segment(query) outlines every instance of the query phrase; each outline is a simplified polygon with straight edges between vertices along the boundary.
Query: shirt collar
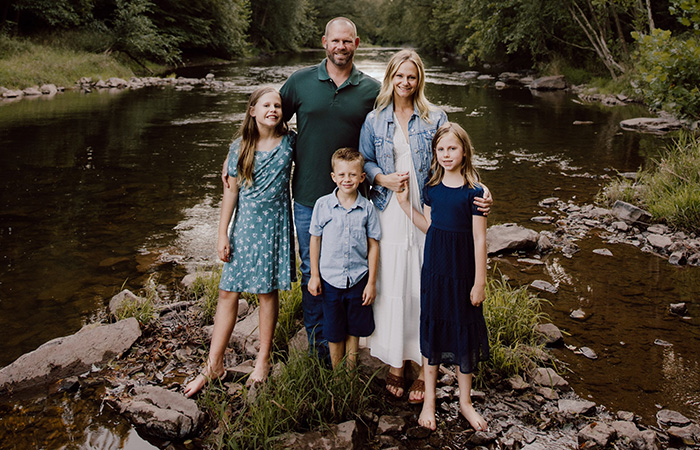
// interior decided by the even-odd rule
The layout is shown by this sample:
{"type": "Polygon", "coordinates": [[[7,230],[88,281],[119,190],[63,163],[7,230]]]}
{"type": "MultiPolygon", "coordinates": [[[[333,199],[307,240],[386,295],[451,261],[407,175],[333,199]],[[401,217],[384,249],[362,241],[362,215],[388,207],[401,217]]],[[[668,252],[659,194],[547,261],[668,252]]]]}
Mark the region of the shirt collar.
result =
{"type": "MultiPolygon", "coordinates": [[[[363,196],[358,191],[356,199],[354,203],[351,207],[350,210],[357,208],[364,208],[364,204],[363,200],[365,200],[363,196]]],[[[333,198],[332,207],[339,207],[344,208],[340,203],[339,198],[338,200],[337,194],[338,188],[336,187],[333,191],[333,198]]]]}
{"type": "MultiPolygon", "coordinates": [[[[330,75],[328,73],[326,68],[327,58],[324,58],[318,68],[318,77],[319,81],[327,81],[331,79],[330,75]]],[[[357,68],[353,62],[352,70],[350,75],[344,84],[358,85],[359,81],[361,72],[357,68]]]]}
{"type": "MultiPolygon", "coordinates": [[[[390,105],[385,108],[387,122],[392,123],[394,122],[394,107],[393,100],[390,105]]],[[[409,122],[415,117],[420,117],[418,109],[416,104],[414,101],[414,111],[411,117],[410,119],[409,117],[409,122]]]]}

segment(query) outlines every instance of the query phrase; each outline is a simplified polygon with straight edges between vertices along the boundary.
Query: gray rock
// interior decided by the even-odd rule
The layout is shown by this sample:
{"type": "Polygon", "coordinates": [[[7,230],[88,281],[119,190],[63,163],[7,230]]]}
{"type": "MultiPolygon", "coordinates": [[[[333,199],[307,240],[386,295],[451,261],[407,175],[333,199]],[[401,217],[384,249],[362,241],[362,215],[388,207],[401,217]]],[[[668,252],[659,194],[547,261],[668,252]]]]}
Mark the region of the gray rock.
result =
{"type": "Polygon", "coordinates": [[[215,77],[216,76],[212,73],[208,73],[205,77],[206,80],[210,81],[214,79],[215,77]]]}
{"type": "Polygon", "coordinates": [[[700,445],[700,425],[693,423],[683,427],[673,426],[668,428],[667,432],[672,442],[676,441],[688,446],[693,446],[700,445]]]}
{"type": "Polygon", "coordinates": [[[378,424],[376,433],[379,434],[394,433],[398,433],[403,432],[406,426],[406,422],[403,417],[395,416],[385,416],[380,416],[378,424]]]}
{"type": "Polygon", "coordinates": [[[623,439],[633,446],[633,448],[644,448],[644,440],[640,431],[633,422],[619,420],[611,422],[611,426],[615,429],[618,439],[623,439]]]}
{"type": "Polygon", "coordinates": [[[21,90],[6,90],[6,91],[2,93],[2,97],[5,98],[12,98],[23,97],[25,93],[21,90]]]}
{"type": "Polygon", "coordinates": [[[651,214],[629,203],[618,200],[613,206],[612,213],[620,219],[628,223],[648,223],[651,219],[651,214]]]}
{"type": "Polygon", "coordinates": [[[665,235],[653,234],[649,234],[647,237],[647,242],[654,247],[664,250],[668,249],[672,245],[672,241],[669,237],[665,235]]]}
{"type": "MultiPolygon", "coordinates": [[[[653,344],[664,347],[669,347],[673,346],[673,344],[667,341],[660,339],[655,339],[653,344]]],[[[658,414],[657,415],[658,417],[658,414]]]]}
{"type": "Polygon", "coordinates": [[[120,405],[121,413],[126,415],[135,426],[144,430],[147,434],[164,439],[175,439],[182,440],[196,433],[203,422],[205,416],[199,409],[195,401],[175,392],[155,386],[135,386],[133,398],[116,402],[120,405]]]}
{"type": "Polygon", "coordinates": [[[488,431],[477,431],[469,437],[468,442],[473,445],[480,446],[487,446],[492,442],[496,441],[497,437],[495,433],[488,431]]]}
{"type": "Polygon", "coordinates": [[[546,198],[539,202],[539,205],[542,206],[552,206],[556,204],[559,199],[558,197],[548,197],[550,198],[546,198]]]}
{"type": "Polygon", "coordinates": [[[686,303],[682,302],[680,303],[676,303],[670,304],[670,311],[672,314],[681,315],[685,315],[687,312],[687,307],[686,303]]]}
{"type": "Polygon", "coordinates": [[[625,232],[629,230],[629,225],[623,221],[616,221],[611,224],[611,225],[614,230],[625,232]]]}
{"type": "Polygon", "coordinates": [[[656,417],[659,424],[663,426],[673,426],[684,427],[690,424],[691,422],[690,420],[680,413],[675,411],[666,409],[663,409],[657,412],[656,417]]]}
{"type": "Polygon", "coordinates": [[[546,281],[542,280],[536,280],[531,283],[532,287],[539,290],[551,293],[556,293],[558,292],[558,288],[552,284],[546,281]]]}
{"type": "Polygon", "coordinates": [[[507,381],[512,389],[518,391],[527,390],[530,386],[530,384],[525,381],[520,375],[515,375],[511,377],[507,380],[507,381]]]}
{"type": "Polygon", "coordinates": [[[117,88],[124,88],[128,86],[128,82],[127,81],[120,78],[115,77],[111,77],[106,82],[107,86],[117,88]]]}
{"type": "Polygon", "coordinates": [[[355,421],[349,421],[336,425],[332,425],[329,431],[325,433],[314,431],[303,434],[297,433],[292,433],[282,436],[278,443],[280,448],[291,448],[297,450],[336,450],[357,449],[361,448],[357,427],[355,421]]]}
{"type": "Polygon", "coordinates": [[[305,327],[301,327],[297,333],[289,340],[288,345],[290,351],[306,352],[308,348],[308,339],[305,327]]]}
{"type": "Polygon", "coordinates": [[[586,125],[592,125],[595,123],[592,121],[583,121],[575,120],[577,121],[573,121],[573,125],[577,126],[586,125]]]}
{"type": "Polygon", "coordinates": [[[542,261],[538,259],[530,258],[518,258],[517,261],[519,263],[531,265],[543,265],[546,264],[542,261]]]}
{"type": "Polygon", "coordinates": [[[580,347],[578,350],[579,353],[588,358],[594,360],[598,358],[597,354],[593,350],[588,347],[583,346],[585,347],[580,347]]]}
{"type": "Polygon", "coordinates": [[[633,412],[621,410],[616,413],[617,418],[622,421],[626,421],[631,422],[634,420],[635,416],[633,412]]]}
{"type": "Polygon", "coordinates": [[[40,89],[41,93],[45,95],[55,95],[58,91],[57,87],[53,84],[45,84],[40,87],[40,89]]]}
{"type": "Polygon", "coordinates": [[[538,233],[535,231],[517,225],[513,223],[497,225],[488,228],[487,235],[487,253],[492,254],[506,251],[527,250],[533,249],[537,245],[538,233]]]}
{"type": "Polygon", "coordinates": [[[683,251],[676,251],[671,254],[669,258],[669,263],[673,265],[681,265],[685,263],[686,261],[685,255],[683,251]]]}
{"type": "Polygon", "coordinates": [[[532,376],[532,382],[537,385],[555,387],[563,387],[568,386],[568,382],[554,371],[554,369],[550,368],[536,368],[532,376]]]}
{"type": "Polygon", "coordinates": [[[642,440],[643,444],[639,448],[639,450],[658,450],[657,440],[658,441],[656,433],[652,430],[645,430],[641,432],[642,440]]]}
{"type": "Polygon", "coordinates": [[[605,448],[611,441],[615,437],[616,433],[615,429],[603,422],[594,422],[581,429],[577,435],[579,446],[583,446],[587,442],[592,441],[602,448],[605,448]]]}
{"type": "Polygon", "coordinates": [[[557,392],[553,389],[549,387],[539,386],[535,388],[535,392],[536,392],[543,397],[548,400],[558,400],[559,396],[557,392]]]}
{"type": "Polygon", "coordinates": [[[624,130],[655,134],[664,134],[681,128],[682,124],[678,120],[659,118],[634,118],[621,121],[619,126],[624,130]]]}
{"type": "Polygon", "coordinates": [[[501,81],[496,81],[496,83],[494,85],[496,89],[502,89],[506,88],[506,83],[505,83],[501,81]]]}
{"type": "Polygon", "coordinates": [[[550,323],[538,324],[536,330],[544,336],[546,345],[553,346],[562,342],[563,340],[563,336],[560,330],[556,325],[550,323]]]}
{"type": "Polygon", "coordinates": [[[125,289],[112,297],[109,303],[109,312],[114,316],[118,316],[122,309],[130,304],[141,305],[146,302],[146,299],[133,294],[129,289],[125,289]]]}
{"type": "Polygon", "coordinates": [[[38,86],[34,86],[23,89],[23,92],[25,96],[39,96],[43,93],[39,90],[38,86]]]}
{"type": "Polygon", "coordinates": [[[580,400],[560,399],[558,402],[558,408],[562,413],[574,415],[588,415],[595,412],[596,403],[584,400],[580,400]]]}
{"type": "Polygon", "coordinates": [[[495,77],[491,75],[486,74],[482,74],[477,77],[477,80],[486,81],[490,81],[495,79],[495,77]]]}
{"type": "Polygon", "coordinates": [[[600,248],[602,249],[595,249],[592,251],[593,253],[605,256],[613,256],[613,254],[610,250],[605,248],[600,248]]]}
{"type": "Polygon", "coordinates": [[[78,375],[91,369],[93,365],[102,364],[128,350],[141,335],[141,331],[137,320],[133,317],[108,325],[93,324],[84,327],[73,335],[54,339],[44,344],[32,352],[23,355],[14,362],[0,370],[0,393],[10,390],[20,390],[72,376],[78,375]]]}
{"type": "Polygon", "coordinates": [[[570,317],[573,319],[579,320],[583,320],[587,318],[587,317],[586,313],[582,310],[580,309],[576,309],[578,310],[575,310],[570,313],[570,317]]]}
{"type": "Polygon", "coordinates": [[[536,216],[529,219],[532,221],[538,223],[551,224],[554,220],[555,219],[551,216],[536,216]]]}
{"type": "Polygon", "coordinates": [[[666,234],[670,232],[670,229],[666,226],[662,224],[652,224],[647,228],[647,232],[654,234],[666,234]]]}
{"type": "Polygon", "coordinates": [[[543,77],[533,80],[530,85],[530,89],[537,90],[559,90],[566,89],[567,86],[564,75],[558,75],[556,76],[551,76],[543,77]]]}
{"type": "Polygon", "coordinates": [[[549,251],[553,249],[553,245],[549,237],[542,233],[540,233],[539,238],[538,238],[536,247],[537,249],[540,253],[544,253],[549,251]]]}

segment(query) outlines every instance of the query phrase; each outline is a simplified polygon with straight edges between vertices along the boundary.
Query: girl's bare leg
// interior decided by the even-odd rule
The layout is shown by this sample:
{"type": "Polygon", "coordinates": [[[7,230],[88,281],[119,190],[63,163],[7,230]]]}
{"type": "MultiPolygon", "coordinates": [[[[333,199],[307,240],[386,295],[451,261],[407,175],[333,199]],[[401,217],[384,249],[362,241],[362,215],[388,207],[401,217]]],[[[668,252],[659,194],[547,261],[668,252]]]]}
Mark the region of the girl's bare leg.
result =
{"type": "Polygon", "coordinates": [[[463,374],[458,368],[457,372],[457,376],[460,393],[460,410],[462,414],[476,431],[485,431],[489,428],[485,420],[474,408],[471,401],[472,374],[463,374]]]}
{"type": "Polygon", "coordinates": [[[345,354],[345,340],[340,342],[328,342],[330,356],[331,360],[332,368],[336,368],[342,360],[345,354]]]}
{"type": "Polygon", "coordinates": [[[219,296],[214,321],[214,325],[209,355],[207,359],[207,363],[203,371],[185,387],[184,393],[186,397],[190,397],[201,390],[209,380],[219,378],[224,374],[225,370],[223,362],[224,354],[237,319],[238,307],[239,293],[219,290],[219,296]]]}
{"type": "Polygon", "coordinates": [[[279,300],[278,291],[276,290],[266,294],[258,294],[259,304],[259,325],[260,347],[254,369],[250,374],[248,383],[263,382],[266,380],[271,366],[271,361],[272,341],[274,336],[274,332],[278,317],[279,309],[279,300]]]}
{"type": "Polygon", "coordinates": [[[420,425],[431,430],[436,430],[436,419],[435,415],[436,401],[436,387],[437,381],[438,365],[429,365],[427,358],[423,357],[423,368],[425,387],[425,392],[423,406],[418,421],[419,425],[420,425]]]}

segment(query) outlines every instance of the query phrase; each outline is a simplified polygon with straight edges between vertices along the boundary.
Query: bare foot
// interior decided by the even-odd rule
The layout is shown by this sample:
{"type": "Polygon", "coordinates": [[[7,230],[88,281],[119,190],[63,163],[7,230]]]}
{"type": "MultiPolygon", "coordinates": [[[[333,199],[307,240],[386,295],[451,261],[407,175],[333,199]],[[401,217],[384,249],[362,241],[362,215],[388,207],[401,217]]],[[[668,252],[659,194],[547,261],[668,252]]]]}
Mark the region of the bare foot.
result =
{"type": "Polygon", "coordinates": [[[435,406],[429,406],[426,401],[423,405],[418,421],[419,425],[423,427],[434,431],[436,429],[435,406]]]}
{"type": "Polygon", "coordinates": [[[401,398],[404,393],[404,385],[403,370],[390,367],[386,380],[386,390],[396,398],[401,398]]]}
{"type": "Polygon", "coordinates": [[[246,386],[249,387],[256,383],[264,383],[268,376],[271,366],[270,362],[265,358],[262,359],[258,358],[255,365],[254,370],[250,374],[246,382],[246,386]]]}
{"type": "Polygon", "coordinates": [[[460,410],[462,414],[465,418],[476,431],[488,431],[488,426],[486,420],[476,411],[471,403],[460,403],[460,410]]]}
{"type": "Polygon", "coordinates": [[[189,398],[198,392],[211,380],[219,379],[225,372],[223,366],[218,370],[214,370],[208,362],[205,369],[193,380],[187,384],[184,390],[184,395],[189,398]]]}

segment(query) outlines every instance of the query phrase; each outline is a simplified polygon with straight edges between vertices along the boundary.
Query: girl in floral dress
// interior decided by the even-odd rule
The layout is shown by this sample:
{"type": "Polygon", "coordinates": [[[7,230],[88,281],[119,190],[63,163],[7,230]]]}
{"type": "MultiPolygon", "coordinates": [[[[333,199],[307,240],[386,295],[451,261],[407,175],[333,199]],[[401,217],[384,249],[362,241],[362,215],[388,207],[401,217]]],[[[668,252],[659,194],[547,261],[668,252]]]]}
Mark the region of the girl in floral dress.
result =
{"type": "Polygon", "coordinates": [[[289,186],[292,158],[296,135],[288,129],[282,118],[281,96],[273,87],[262,87],[251,94],[238,138],[231,144],[227,161],[228,175],[234,179],[224,191],[220,217],[217,250],[219,258],[225,262],[219,287],[219,294],[209,355],[204,370],[184,388],[185,396],[189,397],[200,391],[209,380],[220,378],[225,372],[223,361],[226,348],[237,319],[238,303],[241,291],[258,294],[260,347],[254,368],[247,383],[265,382],[271,365],[270,357],[275,326],[277,321],[279,306],[278,289],[288,290],[296,277],[293,246],[289,186]]]}

